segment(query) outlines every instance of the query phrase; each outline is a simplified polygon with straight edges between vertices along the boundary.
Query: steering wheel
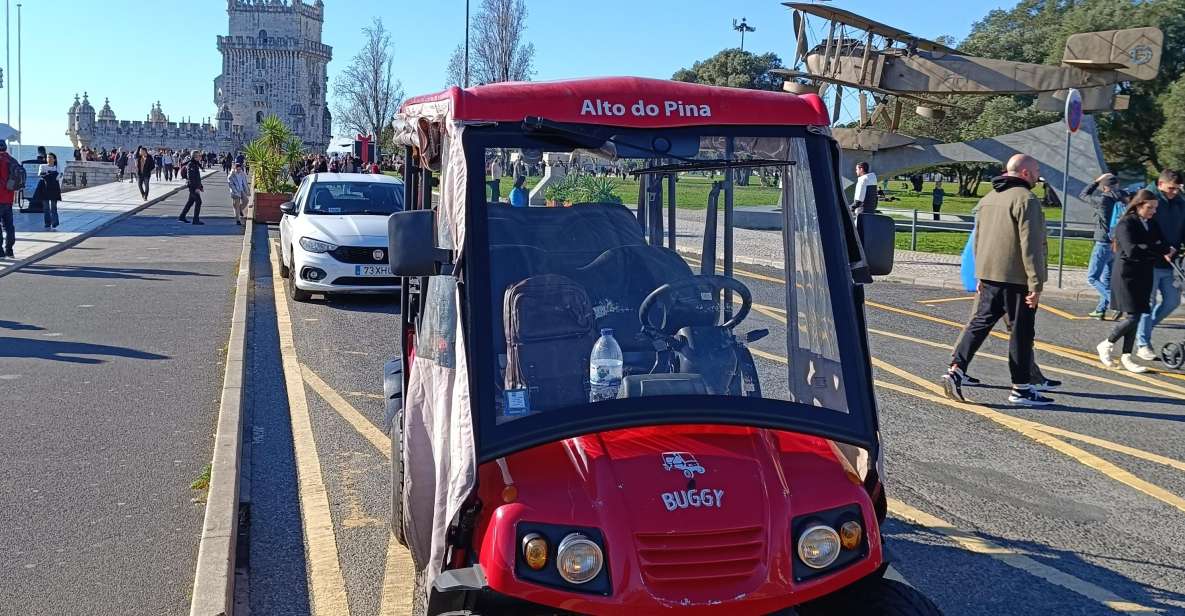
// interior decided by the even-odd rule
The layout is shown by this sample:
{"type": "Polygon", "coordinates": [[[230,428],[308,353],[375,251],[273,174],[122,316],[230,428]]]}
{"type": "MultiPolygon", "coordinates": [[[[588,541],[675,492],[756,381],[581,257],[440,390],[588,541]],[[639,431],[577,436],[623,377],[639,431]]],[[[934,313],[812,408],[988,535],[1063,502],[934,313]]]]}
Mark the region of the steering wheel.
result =
{"type": "Polygon", "coordinates": [[[752,296],[750,290],[741,282],[733,278],[720,275],[696,275],[677,282],[665,284],[652,291],[643,301],[638,310],[639,319],[644,329],[651,328],[650,313],[656,305],[661,304],[668,306],[658,329],[668,334],[668,319],[673,311],[669,308],[682,304],[692,306],[694,310],[700,310],[709,300],[703,298],[701,291],[706,285],[711,287],[711,304],[713,312],[715,311],[717,291],[730,290],[740,295],[741,306],[733,316],[720,326],[731,330],[746,318],[752,307],[752,296]]]}

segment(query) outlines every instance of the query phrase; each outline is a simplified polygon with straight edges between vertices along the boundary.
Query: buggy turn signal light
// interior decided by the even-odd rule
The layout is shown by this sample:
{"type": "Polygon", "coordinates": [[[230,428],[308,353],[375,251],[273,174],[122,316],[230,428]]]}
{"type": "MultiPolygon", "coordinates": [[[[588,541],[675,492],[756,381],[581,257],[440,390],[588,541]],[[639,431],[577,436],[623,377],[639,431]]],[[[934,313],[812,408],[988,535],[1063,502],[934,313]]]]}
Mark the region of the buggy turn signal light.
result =
{"type": "Polygon", "coordinates": [[[842,548],[850,550],[855,549],[860,545],[863,531],[859,522],[852,520],[841,525],[839,531],[842,548]]]}
{"type": "Polygon", "coordinates": [[[530,533],[523,537],[522,544],[523,558],[528,567],[537,571],[543,569],[547,563],[548,551],[548,545],[546,539],[538,533],[530,533]]]}

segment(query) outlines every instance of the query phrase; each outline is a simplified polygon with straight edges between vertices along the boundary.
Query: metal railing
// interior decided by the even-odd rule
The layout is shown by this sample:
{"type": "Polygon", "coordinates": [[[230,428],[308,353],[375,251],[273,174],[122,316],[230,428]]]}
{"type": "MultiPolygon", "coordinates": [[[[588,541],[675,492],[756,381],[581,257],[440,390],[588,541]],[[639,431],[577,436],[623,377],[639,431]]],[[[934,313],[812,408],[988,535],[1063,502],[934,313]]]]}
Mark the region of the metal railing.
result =
{"type": "MultiPolygon", "coordinates": [[[[917,235],[919,230],[924,231],[959,232],[970,234],[974,227],[974,222],[969,220],[932,220],[932,212],[915,209],[888,208],[878,207],[877,212],[891,216],[896,220],[896,230],[910,232],[910,249],[917,251],[917,235]]],[[[1081,223],[1067,222],[1074,227],[1066,229],[1066,239],[1093,239],[1093,229],[1081,223]]],[[[1047,225],[1047,236],[1051,238],[1060,238],[1061,234],[1060,225],[1047,225]]],[[[959,215],[951,214],[946,214],[947,217],[954,217],[959,215]]]]}

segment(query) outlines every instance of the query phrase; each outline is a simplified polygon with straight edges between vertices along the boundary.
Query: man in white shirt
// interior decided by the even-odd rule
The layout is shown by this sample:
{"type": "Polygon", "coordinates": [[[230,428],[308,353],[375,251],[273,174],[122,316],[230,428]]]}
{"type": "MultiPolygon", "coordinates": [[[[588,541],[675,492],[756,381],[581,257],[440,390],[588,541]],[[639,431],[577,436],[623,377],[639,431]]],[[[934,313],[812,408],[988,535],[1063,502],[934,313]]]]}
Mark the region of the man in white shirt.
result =
{"type": "Polygon", "coordinates": [[[852,211],[857,215],[864,212],[871,213],[875,211],[877,200],[875,194],[878,182],[877,176],[870,171],[869,163],[862,161],[856,164],[857,181],[853,197],[852,211]],[[873,193],[870,199],[867,190],[872,189],[873,193]]]}

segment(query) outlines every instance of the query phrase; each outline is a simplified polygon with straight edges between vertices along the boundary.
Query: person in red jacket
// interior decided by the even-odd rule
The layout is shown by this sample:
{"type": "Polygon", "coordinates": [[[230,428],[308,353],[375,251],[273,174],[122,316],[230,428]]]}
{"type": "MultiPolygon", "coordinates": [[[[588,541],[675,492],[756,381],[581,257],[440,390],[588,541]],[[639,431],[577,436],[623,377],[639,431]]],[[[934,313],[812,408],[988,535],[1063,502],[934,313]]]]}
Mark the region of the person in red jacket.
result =
{"type": "Polygon", "coordinates": [[[0,230],[0,241],[1,246],[0,255],[8,257],[14,257],[15,231],[13,207],[15,192],[7,189],[10,165],[16,163],[8,153],[7,142],[0,140],[0,230]]]}

